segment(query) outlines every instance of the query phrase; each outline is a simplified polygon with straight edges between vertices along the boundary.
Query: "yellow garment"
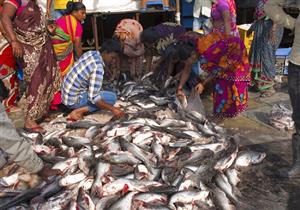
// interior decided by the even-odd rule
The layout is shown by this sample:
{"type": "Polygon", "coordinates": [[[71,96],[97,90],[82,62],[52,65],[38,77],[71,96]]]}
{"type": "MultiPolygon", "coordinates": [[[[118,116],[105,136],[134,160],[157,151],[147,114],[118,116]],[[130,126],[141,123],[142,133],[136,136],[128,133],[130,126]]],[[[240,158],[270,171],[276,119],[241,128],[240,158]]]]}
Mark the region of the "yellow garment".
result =
{"type": "MultiPolygon", "coordinates": [[[[57,10],[61,9],[62,10],[66,9],[66,7],[67,3],[71,0],[54,0],[54,9],[57,10]]],[[[72,1],[76,2],[78,1],[74,0],[72,1]]]]}

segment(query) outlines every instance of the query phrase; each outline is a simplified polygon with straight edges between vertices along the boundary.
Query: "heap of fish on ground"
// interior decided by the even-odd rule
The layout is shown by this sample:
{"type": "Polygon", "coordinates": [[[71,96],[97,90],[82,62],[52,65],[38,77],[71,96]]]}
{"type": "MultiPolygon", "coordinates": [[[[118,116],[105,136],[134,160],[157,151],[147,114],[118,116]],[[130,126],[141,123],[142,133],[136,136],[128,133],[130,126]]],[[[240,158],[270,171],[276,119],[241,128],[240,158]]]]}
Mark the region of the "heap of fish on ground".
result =
{"type": "Polygon", "coordinates": [[[206,209],[234,209],[245,206],[243,202],[243,196],[238,189],[240,169],[261,162],[267,154],[250,151],[239,151],[235,138],[228,136],[224,129],[209,121],[202,115],[196,112],[179,108],[173,97],[175,92],[173,80],[169,79],[159,89],[150,82],[150,74],[145,76],[139,84],[132,81],[115,84],[112,88],[117,91],[121,99],[118,103],[126,112],[126,116],[119,120],[111,120],[105,124],[90,120],[85,120],[69,123],[62,117],[53,120],[48,126],[60,125],[56,130],[50,131],[43,136],[19,132],[23,137],[32,142],[34,149],[45,162],[53,165],[53,169],[60,169],[65,175],[50,178],[50,183],[43,182],[31,189],[19,190],[16,184],[20,182],[22,176],[16,172],[0,179],[2,201],[0,209],[59,209],[118,210],[183,209],[187,210],[206,209]],[[74,129],[84,130],[83,136],[71,134],[74,129]]]}

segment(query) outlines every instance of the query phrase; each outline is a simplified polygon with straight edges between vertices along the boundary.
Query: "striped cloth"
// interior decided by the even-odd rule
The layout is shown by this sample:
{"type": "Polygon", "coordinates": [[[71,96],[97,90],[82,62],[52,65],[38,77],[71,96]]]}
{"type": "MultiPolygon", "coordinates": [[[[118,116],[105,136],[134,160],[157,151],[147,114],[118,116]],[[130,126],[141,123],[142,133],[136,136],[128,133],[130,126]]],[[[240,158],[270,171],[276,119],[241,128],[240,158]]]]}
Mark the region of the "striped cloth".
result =
{"type": "Polygon", "coordinates": [[[71,106],[79,102],[80,96],[81,96],[88,91],[88,97],[90,102],[94,104],[101,99],[100,92],[102,85],[104,73],[104,67],[105,65],[101,56],[98,51],[89,51],[84,53],[80,58],[74,65],[65,77],[62,86],[61,90],[62,94],[62,101],[66,106],[71,106]]]}

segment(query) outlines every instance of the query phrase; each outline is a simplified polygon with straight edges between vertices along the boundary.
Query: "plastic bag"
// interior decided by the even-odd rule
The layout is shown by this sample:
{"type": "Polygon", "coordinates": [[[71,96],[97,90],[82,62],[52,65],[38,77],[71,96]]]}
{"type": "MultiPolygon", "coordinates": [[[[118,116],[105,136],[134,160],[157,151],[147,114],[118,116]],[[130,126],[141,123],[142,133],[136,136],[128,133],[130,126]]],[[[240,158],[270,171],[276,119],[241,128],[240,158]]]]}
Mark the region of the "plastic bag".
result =
{"type": "Polygon", "coordinates": [[[199,94],[195,94],[191,93],[187,100],[187,105],[186,110],[193,111],[198,111],[196,112],[200,113],[205,116],[206,114],[205,109],[199,94]]]}

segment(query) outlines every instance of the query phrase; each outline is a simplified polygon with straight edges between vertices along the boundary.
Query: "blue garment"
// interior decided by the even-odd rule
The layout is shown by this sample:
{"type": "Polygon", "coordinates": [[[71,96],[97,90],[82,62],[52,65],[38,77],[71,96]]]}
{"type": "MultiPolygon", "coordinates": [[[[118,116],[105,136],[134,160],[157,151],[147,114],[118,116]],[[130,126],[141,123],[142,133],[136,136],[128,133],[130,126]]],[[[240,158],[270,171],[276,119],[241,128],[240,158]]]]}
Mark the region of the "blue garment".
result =
{"type": "Polygon", "coordinates": [[[65,10],[61,9],[56,9],[58,10],[52,10],[51,13],[51,17],[55,19],[56,20],[63,16],[65,14],[65,10]]]}
{"type": "Polygon", "coordinates": [[[97,51],[88,51],[81,56],[78,61],[75,62],[73,67],[70,70],[65,77],[63,81],[61,90],[62,98],[62,102],[67,106],[71,106],[75,104],[78,104],[80,100],[80,96],[84,94],[84,93],[88,93],[88,101],[94,104],[101,99],[100,91],[101,91],[104,73],[104,67],[105,65],[99,52],[97,51]]]}
{"type": "Polygon", "coordinates": [[[198,31],[196,30],[202,29],[206,35],[207,34],[211,31],[211,30],[209,26],[210,22],[210,18],[206,17],[207,16],[200,15],[200,17],[198,18],[194,17],[193,24],[193,31],[198,31]]]}
{"type": "MultiPolygon", "coordinates": [[[[100,109],[94,104],[89,101],[88,97],[88,93],[86,92],[79,96],[79,99],[77,103],[73,105],[69,106],[67,106],[71,109],[77,109],[86,106],[88,106],[89,112],[94,112],[100,109]]],[[[109,104],[113,106],[116,102],[117,100],[117,96],[114,92],[106,91],[100,91],[99,96],[104,102],[109,104]]]]}

